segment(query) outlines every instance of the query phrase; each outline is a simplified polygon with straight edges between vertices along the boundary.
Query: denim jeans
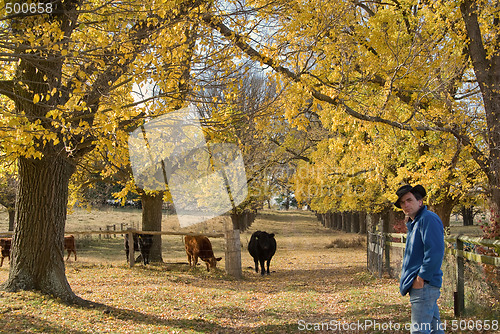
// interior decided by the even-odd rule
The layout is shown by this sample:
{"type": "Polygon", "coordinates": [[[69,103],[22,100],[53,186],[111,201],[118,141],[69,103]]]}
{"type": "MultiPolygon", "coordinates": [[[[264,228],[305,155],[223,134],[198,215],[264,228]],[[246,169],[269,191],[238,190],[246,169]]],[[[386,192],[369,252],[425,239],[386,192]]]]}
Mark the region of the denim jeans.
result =
{"type": "Polygon", "coordinates": [[[411,333],[414,334],[430,334],[428,333],[437,334],[444,334],[444,330],[441,326],[439,311],[437,301],[440,295],[440,288],[432,286],[426,283],[422,289],[410,289],[411,317],[411,333]]]}

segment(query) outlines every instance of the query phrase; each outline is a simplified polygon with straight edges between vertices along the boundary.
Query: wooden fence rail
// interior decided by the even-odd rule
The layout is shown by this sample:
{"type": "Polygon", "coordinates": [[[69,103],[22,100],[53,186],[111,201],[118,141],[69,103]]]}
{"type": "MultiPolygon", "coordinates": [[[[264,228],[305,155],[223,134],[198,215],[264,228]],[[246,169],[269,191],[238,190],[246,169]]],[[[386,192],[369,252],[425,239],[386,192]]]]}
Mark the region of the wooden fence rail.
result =
{"type": "MultiPolygon", "coordinates": [[[[455,316],[461,316],[465,308],[464,269],[464,259],[483,264],[487,264],[500,267],[500,257],[479,254],[465,250],[464,245],[473,245],[491,248],[495,249],[496,253],[500,255],[500,240],[491,240],[463,235],[445,236],[445,253],[455,256],[456,268],[456,276],[457,282],[454,294],[454,300],[455,316]]],[[[384,270],[391,275],[390,252],[392,248],[399,248],[404,252],[406,238],[406,234],[396,233],[369,233],[367,245],[367,250],[368,268],[372,273],[377,274],[380,278],[383,274],[384,270]]]]}
{"type": "MultiPolygon", "coordinates": [[[[168,231],[145,231],[134,229],[122,229],[120,230],[110,230],[88,231],[65,231],[65,235],[109,235],[116,234],[129,235],[129,240],[133,240],[133,233],[137,233],[155,235],[198,235],[202,234],[210,238],[225,238],[225,256],[226,254],[225,268],[227,273],[237,279],[242,278],[241,253],[240,232],[238,229],[228,230],[224,233],[210,233],[190,232],[168,231]]],[[[135,262],[134,254],[129,254],[129,264],[132,268],[135,262]]],[[[15,233],[10,231],[11,232],[0,232],[0,237],[8,237],[13,235],[15,233]]],[[[129,251],[133,252],[133,247],[129,247],[129,251]]]]}
{"type": "MultiPolygon", "coordinates": [[[[110,230],[88,231],[65,231],[65,235],[111,235],[115,234],[129,235],[128,240],[133,240],[133,234],[136,233],[154,235],[199,235],[202,233],[193,232],[164,231],[145,231],[133,229],[127,229],[125,230],[110,230]]],[[[134,250],[133,244],[132,247],[129,247],[129,266],[133,267],[135,263],[134,250]]],[[[204,233],[202,234],[206,236],[212,238],[216,238],[225,237],[225,234],[219,233],[204,233]]],[[[11,236],[15,233],[10,231],[8,232],[0,232],[0,236],[4,237],[11,236]]]]}
{"type": "MultiPolygon", "coordinates": [[[[65,231],[65,235],[84,235],[113,234],[122,234],[124,235],[130,233],[137,233],[155,235],[198,235],[202,234],[208,237],[218,238],[226,236],[222,233],[211,233],[189,232],[165,231],[145,231],[133,229],[127,229],[125,230],[111,230],[89,231],[65,231]]],[[[10,231],[8,232],[0,232],[0,236],[12,236],[15,232],[10,231]]]]}

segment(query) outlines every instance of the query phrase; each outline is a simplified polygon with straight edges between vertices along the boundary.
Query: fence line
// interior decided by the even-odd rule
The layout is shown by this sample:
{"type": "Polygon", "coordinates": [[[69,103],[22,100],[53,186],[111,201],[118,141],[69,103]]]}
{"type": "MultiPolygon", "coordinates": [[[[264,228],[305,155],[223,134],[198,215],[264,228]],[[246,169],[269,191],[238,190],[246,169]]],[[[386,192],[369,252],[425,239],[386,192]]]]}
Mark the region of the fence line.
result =
{"type": "MultiPolygon", "coordinates": [[[[471,244],[495,249],[498,255],[500,252],[500,240],[493,240],[463,235],[445,236],[445,241],[448,246],[445,249],[445,253],[455,257],[456,267],[456,276],[457,280],[456,289],[454,293],[454,306],[455,316],[461,316],[465,308],[464,267],[464,259],[483,264],[487,264],[500,267],[500,257],[478,254],[465,250],[464,244],[471,244]]],[[[406,234],[398,233],[375,233],[369,232],[367,246],[367,262],[368,270],[382,278],[385,267],[387,273],[393,276],[391,272],[390,254],[391,248],[400,248],[403,253],[405,248],[406,234]]]]}
{"type": "MultiPolygon", "coordinates": [[[[217,238],[226,237],[226,235],[222,233],[208,233],[190,232],[168,231],[145,231],[134,229],[127,229],[125,230],[110,230],[88,231],[65,231],[65,235],[99,235],[103,234],[106,235],[119,234],[128,235],[128,240],[133,240],[133,234],[140,233],[140,234],[157,235],[203,235],[212,238],[217,238]]],[[[133,244],[132,247],[129,247],[129,266],[133,267],[135,263],[134,250],[133,244]]],[[[10,231],[8,232],[0,232],[0,236],[12,236],[15,232],[10,231]]],[[[240,259],[239,267],[241,267],[241,261],[240,259]]],[[[238,264],[232,266],[236,268],[238,264]]],[[[240,251],[239,246],[236,250],[240,251]]]]}
{"type": "MultiPolygon", "coordinates": [[[[117,234],[121,234],[136,233],[154,235],[203,235],[209,237],[216,238],[225,237],[224,233],[211,233],[189,232],[167,231],[145,231],[133,229],[129,229],[125,230],[113,230],[91,231],[65,231],[65,235],[97,235],[102,234],[106,235],[117,234]]],[[[8,232],[0,232],[0,236],[11,236],[15,233],[10,231],[8,232]]]]}

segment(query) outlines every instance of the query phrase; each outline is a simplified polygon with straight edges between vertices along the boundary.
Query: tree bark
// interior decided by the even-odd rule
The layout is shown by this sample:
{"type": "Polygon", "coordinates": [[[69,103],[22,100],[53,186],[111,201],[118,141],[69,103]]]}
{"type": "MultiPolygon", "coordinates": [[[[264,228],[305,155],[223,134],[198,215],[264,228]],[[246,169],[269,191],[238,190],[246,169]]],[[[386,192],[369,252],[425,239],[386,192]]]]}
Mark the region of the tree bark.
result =
{"type": "Polygon", "coordinates": [[[393,228],[395,223],[395,213],[391,206],[391,208],[390,209],[386,209],[382,214],[382,220],[380,226],[380,232],[385,233],[389,233],[393,232],[393,228]]]}
{"type": "Polygon", "coordinates": [[[63,240],[67,210],[68,188],[69,180],[75,169],[74,165],[71,160],[57,155],[53,156],[45,156],[40,159],[19,158],[19,188],[17,204],[17,218],[12,245],[11,262],[9,277],[2,287],[7,291],[34,290],[59,298],[66,302],[74,302],[78,299],[71,289],[65,275],[63,240]]]}
{"type": "Polygon", "coordinates": [[[359,217],[360,227],[359,234],[367,234],[367,213],[363,211],[359,213],[359,217]]]}
{"type": "MultiPolygon", "coordinates": [[[[487,135],[489,156],[486,157],[482,155],[475,159],[487,176],[490,188],[489,205],[498,228],[500,224],[500,132],[500,55],[497,51],[489,56],[485,47],[478,15],[479,9],[477,1],[473,0],[465,0],[461,3],[460,8],[469,41],[469,46],[468,50],[471,58],[475,75],[480,88],[485,112],[487,127],[487,135]]],[[[498,36],[487,42],[493,44],[491,50],[498,50],[500,45],[500,39],[498,36]]],[[[499,18],[491,18],[495,21],[499,18]]],[[[492,22],[498,26],[498,22],[492,22]]]]}
{"type": "Polygon", "coordinates": [[[436,204],[430,206],[430,210],[436,213],[441,219],[443,223],[443,228],[449,227],[451,214],[453,209],[456,204],[456,202],[448,196],[446,196],[440,203],[436,204]]]}
{"type": "Polygon", "coordinates": [[[359,212],[353,212],[352,215],[351,219],[352,223],[351,224],[351,228],[350,232],[353,233],[358,233],[360,230],[360,216],[359,212]]]}
{"type": "Polygon", "coordinates": [[[472,226],[474,222],[473,221],[474,216],[473,207],[468,207],[464,206],[462,209],[463,225],[464,226],[472,226]]]}
{"type": "Polygon", "coordinates": [[[381,214],[379,213],[372,213],[368,215],[367,216],[367,231],[371,233],[375,233],[377,230],[377,226],[379,225],[380,221],[381,214]]]}
{"type": "Polygon", "coordinates": [[[240,230],[238,231],[243,232],[245,231],[250,227],[253,222],[255,218],[255,213],[248,210],[244,210],[240,212],[231,212],[230,217],[232,222],[233,230],[240,230]]]}
{"type": "Polygon", "coordinates": [[[9,225],[8,230],[10,231],[14,231],[15,223],[15,209],[8,209],[9,221],[9,225]]]}
{"type": "MultiPolygon", "coordinates": [[[[162,231],[162,212],[163,196],[163,192],[158,193],[150,194],[141,194],[142,208],[142,229],[145,231],[162,231]]],[[[153,235],[153,243],[150,254],[150,261],[155,262],[163,262],[162,255],[162,240],[161,235],[153,235]]]]}

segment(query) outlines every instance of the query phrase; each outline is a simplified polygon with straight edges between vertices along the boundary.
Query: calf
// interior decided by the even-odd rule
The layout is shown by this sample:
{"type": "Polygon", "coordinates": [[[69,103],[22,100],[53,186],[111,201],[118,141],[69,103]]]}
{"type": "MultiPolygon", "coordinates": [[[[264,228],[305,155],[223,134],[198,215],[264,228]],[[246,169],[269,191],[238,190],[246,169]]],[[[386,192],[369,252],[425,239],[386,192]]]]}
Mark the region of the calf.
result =
{"type": "Polygon", "coordinates": [[[248,250],[250,254],[253,258],[255,263],[255,271],[258,272],[258,267],[259,261],[261,268],[261,275],[265,274],[264,262],[267,261],[267,274],[270,274],[269,268],[270,262],[272,258],[276,251],[276,241],[274,237],[274,233],[269,234],[269,233],[261,231],[255,231],[252,235],[248,245],[248,250]]]}
{"type": "Polygon", "coordinates": [[[185,235],[185,247],[188,259],[189,265],[192,266],[196,266],[198,262],[198,257],[205,262],[207,267],[207,271],[210,271],[210,268],[216,268],[217,262],[221,260],[221,257],[215,258],[210,240],[206,236],[200,235],[193,236],[191,235],[185,235]]]}
{"type": "Polygon", "coordinates": [[[11,246],[12,238],[0,238],[0,258],[1,256],[0,263],[0,267],[2,267],[5,256],[6,257],[10,260],[10,250],[11,246]]]}
{"type": "MultiPolygon", "coordinates": [[[[146,265],[150,263],[149,257],[151,248],[153,243],[153,236],[149,234],[143,234],[133,233],[133,246],[134,251],[140,251],[141,255],[144,265],[146,265]]],[[[129,260],[129,241],[128,234],[125,234],[125,239],[124,243],[127,260],[127,263],[129,260]]]]}
{"type": "Polygon", "coordinates": [[[75,238],[73,235],[69,235],[64,237],[64,249],[67,250],[68,254],[66,261],[69,259],[71,253],[74,253],[74,259],[76,262],[77,258],[75,242],[75,238]]]}
{"type": "MultiPolygon", "coordinates": [[[[4,259],[4,258],[8,258],[10,262],[10,252],[12,239],[10,238],[0,238],[0,267],[2,267],[4,259]]],[[[76,248],[75,243],[75,239],[73,235],[69,235],[71,236],[65,236],[64,239],[64,249],[68,251],[68,255],[66,259],[66,261],[68,260],[72,252],[73,253],[74,253],[75,262],[77,259],[76,248]]]]}

